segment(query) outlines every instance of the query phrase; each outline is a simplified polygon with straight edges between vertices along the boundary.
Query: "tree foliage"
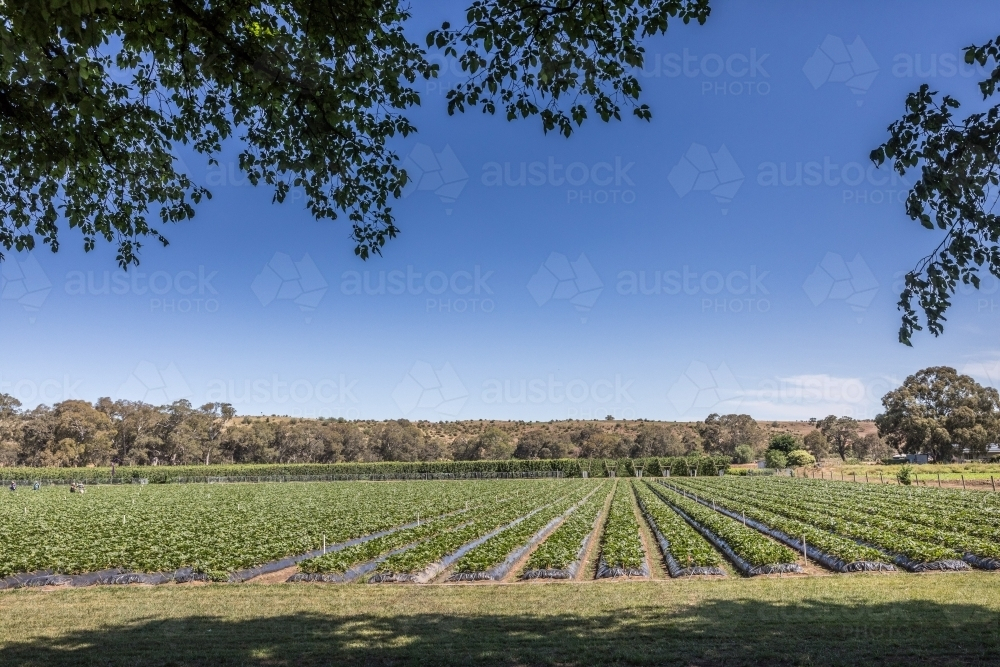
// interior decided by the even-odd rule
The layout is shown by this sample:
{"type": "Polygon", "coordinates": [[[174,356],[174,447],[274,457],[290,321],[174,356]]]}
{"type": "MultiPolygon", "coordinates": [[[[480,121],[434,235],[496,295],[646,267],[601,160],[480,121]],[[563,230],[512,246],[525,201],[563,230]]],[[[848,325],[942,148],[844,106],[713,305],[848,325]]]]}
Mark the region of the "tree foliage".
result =
{"type": "MultiPolygon", "coordinates": [[[[35,0],[0,4],[0,243],[5,249],[30,250],[40,242],[57,251],[62,223],[81,232],[86,251],[103,241],[117,244],[117,261],[122,267],[137,264],[145,240],[167,244],[161,225],[190,219],[210,191],[193,181],[176,159],[182,145],[213,164],[227,141],[239,146],[239,166],[252,184],[270,187],[275,202],[282,202],[293,188],[303,191],[308,211],[318,220],[348,217],[357,255],[366,258],[399,233],[390,205],[408,181],[389,142],[416,129],[403,113],[421,101],[413,83],[438,75],[422,47],[405,35],[409,6],[397,0],[318,1],[314,0],[35,0]]],[[[478,0],[467,10],[467,26],[455,30],[447,23],[427,36],[426,42],[457,58],[470,76],[449,94],[450,113],[474,106],[493,114],[499,105],[508,119],[538,115],[545,130],[556,129],[567,135],[593,111],[602,119],[620,118],[621,105],[631,105],[636,116],[649,119],[651,110],[637,102],[641,90],[633,71],[644,63],[641,38],[665,32],[669,18],[703,23],[709,15],[708,0],[619,0],[610,2],[478,0]]]]}
{"type": "Polygon", "coordinates": [[[834,415],[829,415],[818,423],[818,427],[828,443],[837,454],[844,460],[852,453],[855,442],[859,437],[861,426],[856,420],[850,417],[838,417],[834,415]]]}
{"type": "Polygon", "coordinates": [[[706,451],[722,453],[728,455],[733,455],[738,445],[748,445],[756,450],[761,448],[764,438],[764,432],[753,418],[745,414],[740,415],[732,414],[721,416],[713,413],[707,417],[703,423],[699,425],[699,432],[703,440],[703,445],[706,451]]]}
{"type": "Polygon", "coordinates": [[[768,446],[768,450],[777,450],[782,452],[786,455],[794,450],[799,449],[801,444],[795,436],[789,433],[779,433],[771,436],[768,446]]]}
{"type": "Polygon", "coordinates": [[[943,366],[926,368],[906,378],[901,386],[882,397],[885,412],[876,417],[879,434],[889,445],[908,453],[930,453],[939,461],[949,461],[967,447],[971,456],[980,456],[986,453],[989,444],[997,441],[1000,436],[1000,395],[995,388],[981,386],[970,376],[959,374],[955,369],[943,366]]]}
{"type": "MultiPolygon", "coordinates": [[[[890,138],[870,153],[876,166],[888,162],[901,176],[912,170],[919,170],[919,178],[909,192],[906,203],[906,214],[927,229],[944,231],[944,235],[937,247],[907,274],[898,305],[903,314],[899,341],[910,346],[913,333],[923,329],[916,307],[923,311],[928,330],[936,336],[943,332],[946,311],[959,283],[979,287],[982,268],[1000,279],[1000,219],[995,212],[1000,181],[1000,103],[961,119],[954,118],[961,103],[950,95],[940,97],[925,84],[906,98],[906,115],[889,126],[890,138]]],[[[979,46],[965,48],[965,63],[992,67],[992,73],[978,85],[984,101],[995,95],[1000,77],[1000,41],[999,37],[979,46]]]]}

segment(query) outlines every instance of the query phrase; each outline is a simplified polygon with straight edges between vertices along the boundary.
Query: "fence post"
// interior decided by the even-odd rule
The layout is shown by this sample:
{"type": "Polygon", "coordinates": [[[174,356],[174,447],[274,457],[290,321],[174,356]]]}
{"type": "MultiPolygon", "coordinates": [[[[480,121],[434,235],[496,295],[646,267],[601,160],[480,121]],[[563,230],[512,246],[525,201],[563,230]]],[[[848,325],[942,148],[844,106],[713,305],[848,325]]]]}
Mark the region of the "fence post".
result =
{"type": "Polygon", "coordinates": [[[995,482],[994,477],[995,476],[991,475],[991,482],[993,489],[994,492],[996,492],[996,486],[995,482]]]}
{"type": "Polygon", "coordinates": [[[965,491],[966,490],[964,478],[964,474],[960,475],[961,478],[963,491],[965,491]]]}

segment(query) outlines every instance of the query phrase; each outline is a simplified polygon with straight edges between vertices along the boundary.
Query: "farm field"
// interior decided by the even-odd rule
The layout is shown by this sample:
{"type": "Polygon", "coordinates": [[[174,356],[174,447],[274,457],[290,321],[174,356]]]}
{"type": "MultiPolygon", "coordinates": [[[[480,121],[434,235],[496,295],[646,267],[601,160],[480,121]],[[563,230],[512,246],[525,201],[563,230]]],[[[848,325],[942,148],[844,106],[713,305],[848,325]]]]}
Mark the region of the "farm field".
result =
{"type": "Polygon", "coordinates": [[[886,485],[865,485],[796,478],[723,476],[654,478],[224,484],[90,487],[86,494],[71,494],[62,486],[0,494],[0,588],[133,583],[242,582],[264,576],[275,582],[373,583],[524,582],[528,580],[645,579],[697,575],[745,577],[874,571],[895,573],[1000,569],[1000,496],[983,492],[886,485]]]}

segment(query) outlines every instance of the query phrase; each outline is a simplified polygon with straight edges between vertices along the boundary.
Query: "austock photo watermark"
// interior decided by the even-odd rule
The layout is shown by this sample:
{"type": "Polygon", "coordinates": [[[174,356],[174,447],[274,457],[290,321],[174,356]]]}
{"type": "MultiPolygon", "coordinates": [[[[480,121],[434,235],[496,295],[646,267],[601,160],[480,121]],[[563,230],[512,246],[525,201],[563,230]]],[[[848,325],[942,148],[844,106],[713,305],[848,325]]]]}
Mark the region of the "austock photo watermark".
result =
{"type": "Polygon", "coordinates": [[[635,418],[634,399],[631,393],[634,380],[623,378],[621,374],[595,380],[580,378],[564,379],[550,374],[544,377],[512,379],[500,378],[487,379],[482,384],[481,400],[483,404],[512,406],[533,404],[566,407],[565,418],[586,419],[603,418],[610,413],[617,418],[628,419],[635,418]]]}
{"type": "Polygon", "coordinates": [[[170,271],[161,270],[148,272],[134,268],[128,271],[89,271],[76,270],[68,272],[64,279],[64,293],[69,296],[116,297],[140,297],[152,312],[167,314],[180,313],[217,313],[220,308],[219,293],[214,284],[218,272],[201,265],[190,270],[170,271]]]}
{"type": "Polygon", "coordinates": [[[744,52],[696,54],[686,47],[681,52],[646,53],[643,67],[637,71],[641,79],[662,78],[695,81],[701,95],[732,98],[747,98],[767,96],[771,93],[770,74],[766,67],[770,54],[758,52],[757,48],[751,48],[744,52]]]}
{"type": "Polygon", "coordinates": [[[493,313],[496,307],[493,288],[489,284],[494,272],[477,264],[468,268],[455,271],[429,270],[417,270],[411,265],[398,269],[371,271],[352,270],[341,273],[340,292],[345,296],[414,298],[422,300],[425,312],[439,314],[454,314],[493,313]]]}
{"type": "Polygon", "coordinates": [[[616,291],[620,296],[631,297],[689,298],[698,303],[702,313],[732,313],[736,314],[765,313],[771,310],[770,292],[764,281],[770,272],[752,265],[745,269],[722,271],[712,270],[700,272],[692,270],[690,266],[686,265],[676,270],[625,270],[618,273],[616,279],[616,291]]]}
{"type": "Polygon", "coordinates": [[[237,380],[215,378],[207,382],[204,394],[207,401],[229,403],[242,412],[249,410],[276,410],[293,417],[325,417],[355,419],[360,418],[359,401],[356,391],[360,380],[340,373],[336,378],[286,378],[276,373],[269,377],[243,378],[237,380]]]}
{"type": "Polygon", "coordinates": [[[510,162],[487,162],[482,167],[480,183],[487,188],[549,188],[565,194],[565,203],[573,205],[629,205],[636,201],[636,185],[630,173],[636,163],[621,156],[615,156],[593,162],[575,161],[566,163],[549,155],[545,160],[510,162]]]}
{"type": "Polygon", "coordinates": [[[41,378],[11,377],[0,372],[0,394],[6,394],[16,399],[26,406],[33,406],[37,404],[52,404],[67,400],[81,400],[84,393],[81,389],[84,381],[66,374],[59,377],[41,378]]]}
{"type": "Polygon", "coordinates": [[[845,205],[880,205],[887,204],[899,206],[905,203],[911,184],[892,169],[886,166],[880,169],[870,162],[836,162],[828,155],[819,160],[788,162],[765,161],[758,164],[756,181],[758,186],[769,188],[815,188],[835,192],[845,205]]]}

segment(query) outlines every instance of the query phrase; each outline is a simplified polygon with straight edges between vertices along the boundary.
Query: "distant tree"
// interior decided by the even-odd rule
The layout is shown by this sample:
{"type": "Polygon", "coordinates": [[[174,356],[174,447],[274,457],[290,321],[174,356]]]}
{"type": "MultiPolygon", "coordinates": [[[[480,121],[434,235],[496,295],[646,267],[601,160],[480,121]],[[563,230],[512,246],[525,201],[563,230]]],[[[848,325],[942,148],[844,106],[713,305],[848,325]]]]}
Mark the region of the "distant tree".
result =
{"type": "Polygon", "coordinates": [[[503,460],[511,458],[515,450],[515,444],[509,435],[504,431],[496,427],[491,426],[484,431],[476,440],[476,459],[485,460],[503,460]]]}
{"type": "Polygon", "coordinates": [[[793,450],[800,449],[801,445],[800,441],[793,435],[789,433],[779,433],[771,436],[768,446],[768,450],[777,450],[787,454],[793,450]]]}
{"type": "Polygon", "coordinates": [[[803,443],[806,449],[818,460],[823,460],[829,455],[829,444],[823,432],[817,428],[817,429],[809,432],[803,439],[803,443]]]}
{"type": "Polygon", "coordinates": [[[755,453],[752,447],[748,445],[740,445],[736,447],[734,454],[734,462],[742,464],[752,463],[755,459],[755,453]]]}
{"type": "Polygon", "coordinates": [[[405,418],[394,421],[388,421],[375,431],[372,436],[374,448],[381,460],[390,461],[420,461],[424,443],[424,436],[418,427],[405,418]]]}
{"type": "Polygon", "coordinates": [[[669,426],[661,424],[643,423],[638,429],[635,439],[635,444],[631,453],[632,457],[638,458],[655,456],[659,457],[676,456],[683,456],[686,452],[685,444],[669,426]]]}
{"type": "Polygon", "coordinates": [[[989,444],[1000,440],[1000,395],[995,388],[981,386],[970,376],[959,374],[951,367],[929,367],[907,377],[900,387],[883,396],[882,403],[886,411],[875,418],[879,434],[889,445],[908,453],[930,452],[939,461],[950,461],[958,450],[969,449],[972,456],[984,456],[989,444]]]}
{"type": "Polygon", "coordinates": [[[110,463],[113,446],[114,429],[110,418],[88,402],[80,400],[68,400],[55,405],[53,412],[54,428],[51,439],[42,458],[42,464],[52,466],[80,466],[89,464],[102,465],[110,463]]]}
{"type": "Polygon", "coordinates": [[[867,460],[880,460],[888,458],[893,452],[892,448],[876,433],[870,433],[855,441],[854,445],[854,449],[858,457],[867,460]]]}
{"type": "Polygon", "coordinates": [[[603,431],[588,425],[572,436],[574,444],[578,446],[578,454],[580,458],[620,458],[628,456],[632,448],[633,443],[618,434],[603,431]]]}
{"type": "Polygon", "coordinates": [[[162,426],[167,416],[161,408],[144,403],[124,400],[113,401],[109,398],[100,398],[95,407],[110,418],[114,427],[112,458],[122,465],[139,465],[148,464],[151,460],[150,452],[162,449],[162,426]]]}
{"type": "Polygon", "coordinates": [[[21,454],[21,449],[23,438],[22,427],[21,404],[19,400],[7,394],[0,393],[0,467],[16,465],[21,454]]]}
{"type": "Polygon", "coordinates": [[[785,453],[777,449],[768,449],[765,454],[765,464],[767,468],[780,469],[787,467],[788,463],[785,453]]]}
{"type": "Polygon", "coordinates": [[[260,420],[254,420],[227,430],[220,445],[220,450],[235,463],[268,463],[278,461],[279,455],[276,446],[278,438],[276,434],[276,425],[260,420]]]}
{"type": "Polygon", "coordinates": [[[513,457],[520,459],[545,459],[564,458],[569,454],[570,442],[544,429],[532,429],[523,433],[518,437],[513,457]]]}
{"type": "Polygon", "coordinates": [[[698,428],[702,439],[704,448],[709,452],[733,455],[737,446],[743,444],[749,445],[756,451],[760,448],[764,440],[764,435],[762,430],[753,418],[745,414],[732,414],[726,415],[710,414],[698,428]]]}
{"type": "Polygon", "coordinates": [[[860,424],[854,419],[850,417],[838,417],[830,415],[819,422],[820,430],[833,450],[844,460],[853,453],[853,445],[859,436],[860,424]]]}

